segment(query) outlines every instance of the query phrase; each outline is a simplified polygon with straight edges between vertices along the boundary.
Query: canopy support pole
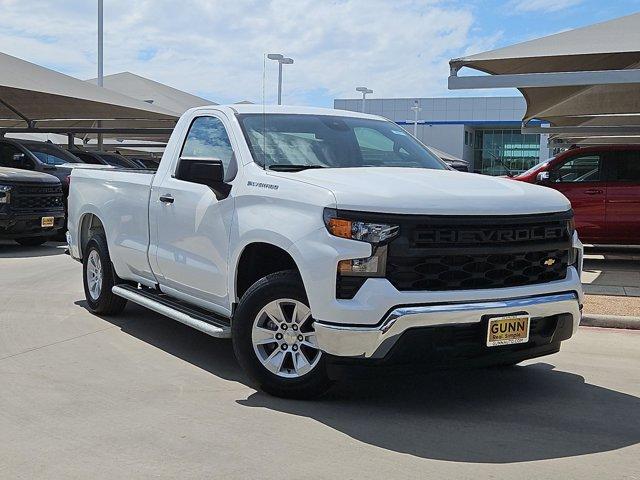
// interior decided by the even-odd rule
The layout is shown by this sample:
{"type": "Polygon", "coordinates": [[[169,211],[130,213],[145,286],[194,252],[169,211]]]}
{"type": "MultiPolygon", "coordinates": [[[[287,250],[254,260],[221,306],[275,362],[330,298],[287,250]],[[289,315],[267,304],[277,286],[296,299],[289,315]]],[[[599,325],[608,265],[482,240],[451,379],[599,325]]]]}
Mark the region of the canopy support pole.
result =
{"type": "MultiPolygon", "coordinates": [[[[98,86],[103,88],[103,0],[98,0],[98,86]]],[[[97,142],[99,150],[102,150],[103,144],[103,138],[102,134],[98,134],[97,138],[97,142]]],[[[99,121],[97,126],[101,127],[102,123],[99,121]]]]}
{"type": "Polygon", "coordinates": [[[27,123],[28,128],[34,128],[35,126],[35,122],[24,115],[7,102],[1,99],[0,98],[0,103],[17,115],[27,123]]]}
{"type": "Polygon", "coordinates": [[[73,133],[67,133],[67,145],[68,149],[70,149],[74,148],[75,144],[75,134],[73,133]]]}

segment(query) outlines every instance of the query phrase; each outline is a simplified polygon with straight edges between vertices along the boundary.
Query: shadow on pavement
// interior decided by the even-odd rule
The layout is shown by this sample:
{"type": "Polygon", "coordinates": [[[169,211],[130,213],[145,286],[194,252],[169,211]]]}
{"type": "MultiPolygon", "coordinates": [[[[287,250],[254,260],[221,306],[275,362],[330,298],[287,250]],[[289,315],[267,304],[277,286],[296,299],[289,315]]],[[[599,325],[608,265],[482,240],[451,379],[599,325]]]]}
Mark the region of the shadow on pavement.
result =
{"type": "Polygon", "coordinates": [[[612,450],[636,444],[640,441],[640,417],[637,413],[640,398],[585,383],[582,376],[554,370],[551,364],[537,363],[532,365],[509,368],[443,372],[427,375],[387,378],[339,386],[322,401],[298,402],[274,398],[258,392],[238,403],[250,407],[259,407],[311,418],[359,441],[392,451],[432,459],[461,462],[490,463],[508,463],[559,458],[612,450]]]}
{"type": "Polygon", "coordinates": [[[2,241],[0,244],[0,259],[5,258],[30,258],[41,257],[64,254],[67,247],[65,242],[48,242],[40,246],[32,247],[20,245],[14,242],[6,241],[2,241]]]}
{"type": "MultiPolygon", "coordinates": [[[[274,398],[258,391],[237,403],[247,407],[268,409],[312,419],[362,442],[392,451],[436,460],[485,463],[508,463],[559,458],[608,451],[640,443],[640,401],[637,397],[587,383],[579,375],[555,370],[553,365],[543,362],[510,368],[440,372],[424,375],[384,376],[374,379],[352,379],[338,384],[328,395],[317,401],[296,401],[274,398]]],[[[216,339],[135,305],[129,305],[122,316],[104,319],[120,327],[122,331],[224,379],[249,384],[236,362],[230,341],[216,339]]],[[[76,305],[84,306],[83,300],[76,305]]]]}
{"type": "MultiPolygon", "coordinates": [[[[248,380],[237,363],[234,355],[231,341],[212,337],[145,308],[129,302],[121,315],[100,318],[118,327],[124,332],[213,374],[221,378],[248,384],[248,380]]],[[[78,306],[87,309],[86,299],[74,302],[78,306]]]]}

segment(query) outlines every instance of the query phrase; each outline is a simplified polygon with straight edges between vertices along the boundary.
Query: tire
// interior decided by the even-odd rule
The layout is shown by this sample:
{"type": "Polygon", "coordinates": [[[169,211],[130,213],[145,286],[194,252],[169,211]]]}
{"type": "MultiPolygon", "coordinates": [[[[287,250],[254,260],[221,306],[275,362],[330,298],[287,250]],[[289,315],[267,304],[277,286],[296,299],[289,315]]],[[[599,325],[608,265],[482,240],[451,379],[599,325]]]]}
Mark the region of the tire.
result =
{"type": "Polygon", "coordinates": [[[117,279],[109,256],[107,244],[105,237],[101,234],[96,234],[88,241],[83,258],[83,282],[86,300],[91,312],[97,314],[106,316],[120,313],[124,308],[127,302],[124,298],[117,296],[112,293],[112,289],[117,279]],[[92,277],[96,281],[91,281],[92,277]]]}
{"type": "Polygon", "coordinates": [[[242,297],[233,318],[232,325],[232,334],[234,351],[240,365],[261,390],[278,397],[301,399],[315,398],[326,392],[331,387],[331,381],[327,375],[326,358],[319,349],[313,347],[316,343],[312,326],[313,322],[306,295],[299,273],[292,271],[283,271],[268,275],[255,283],[242,297]],[[270,315],[266,311],[279,313],[270,315]]]}
{"type": "Polygon", "coordinates": [[[39,246],[45,243],[51,239],[48,237],[37,236],[35,237],[27,237],[14,239],[17,243],[23,246],[39,246]]]}

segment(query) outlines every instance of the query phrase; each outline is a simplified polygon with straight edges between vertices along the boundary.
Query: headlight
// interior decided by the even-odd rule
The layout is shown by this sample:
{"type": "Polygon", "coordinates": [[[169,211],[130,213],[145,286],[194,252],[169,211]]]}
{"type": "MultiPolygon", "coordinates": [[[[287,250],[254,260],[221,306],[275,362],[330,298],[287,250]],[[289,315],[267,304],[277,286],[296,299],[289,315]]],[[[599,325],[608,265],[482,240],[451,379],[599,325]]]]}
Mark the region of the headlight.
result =
{"type": "Polygon", "coordinates": [[[10,199],[11,197],[10,193],[12,187],[7,185],[0,185],[0,204],[6,204],[10,203],[10,199]]]}
{"type": "Polygon", "coordinates": [[[399,225],[368,222],[342,218],[338,217],[338,212],[334,209],[324,209],[324,220],[327,230],[333,235],[344,238],[362,241],[377,245],[386,243],[397,235],[399,231],[399,225]]]}
{"type": "Polygon", "coordinates": [[[342,260],[338,263],[338,274],[344,276],[384,277],[386,267],[387,243],[399,234],[399,225],[356,220],[352,218],[340,218],[338,212],[334,209],[324,209],[324,220],[327,230],[333,235],[344,238],[366,242],[372,244],[372,253],[370,257],[354,259],[342,260]]]}

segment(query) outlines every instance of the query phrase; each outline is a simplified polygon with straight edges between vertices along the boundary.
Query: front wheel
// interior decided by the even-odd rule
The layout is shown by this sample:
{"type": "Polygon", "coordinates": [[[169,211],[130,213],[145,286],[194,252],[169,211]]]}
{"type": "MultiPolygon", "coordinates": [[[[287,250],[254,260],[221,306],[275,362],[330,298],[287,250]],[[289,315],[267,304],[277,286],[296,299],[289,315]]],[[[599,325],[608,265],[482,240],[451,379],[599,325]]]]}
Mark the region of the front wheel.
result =
{"type": "Polygon", "coordinates": [[[232,327],[232,335],[235,354],[240,364],[262,390],[276,396],[299,399],[316,397],[327,391],[331,384],[326,370],[325,359],[317,344],[311,313],[305,291],[298,272],[285,271],[268,275],[254,284],[243,296],[234,316],[232,327]]]}

